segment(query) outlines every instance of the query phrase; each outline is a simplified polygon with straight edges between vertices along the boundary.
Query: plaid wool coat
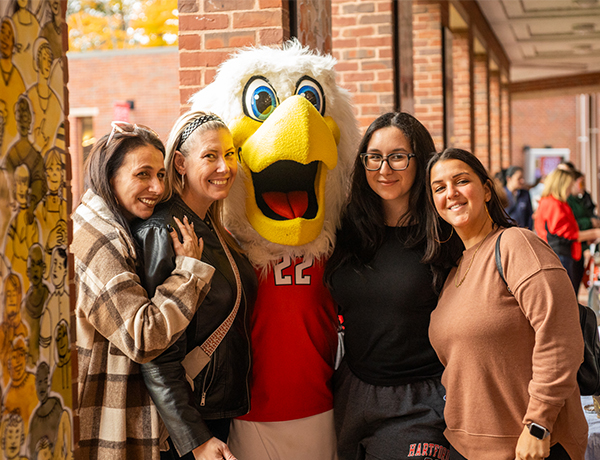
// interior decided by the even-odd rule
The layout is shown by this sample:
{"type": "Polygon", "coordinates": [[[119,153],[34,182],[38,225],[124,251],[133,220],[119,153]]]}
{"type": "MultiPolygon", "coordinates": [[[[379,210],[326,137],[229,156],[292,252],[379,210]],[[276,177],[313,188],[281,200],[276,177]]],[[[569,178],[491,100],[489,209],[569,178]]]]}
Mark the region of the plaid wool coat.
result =
{"type": "Polygon", "coordinates": [[[159,460],[159,439],[162,423],[144,385],[139,364],[150,361],[175,342],[194,316],[195,310],[207,293],[214,268],[193,258],[180,256],[176,258],[176,267],[169,278],[157,289],[153,298],[149,299],[136,273],[135,247],[129,233],[118,224],[103,200],[88,189],[73,217],[73,240],[71,250],[75,257],[75,279],[77,290],[76,314],[78,363],[78,387],[80,434],[80,458],[159,460]]]}

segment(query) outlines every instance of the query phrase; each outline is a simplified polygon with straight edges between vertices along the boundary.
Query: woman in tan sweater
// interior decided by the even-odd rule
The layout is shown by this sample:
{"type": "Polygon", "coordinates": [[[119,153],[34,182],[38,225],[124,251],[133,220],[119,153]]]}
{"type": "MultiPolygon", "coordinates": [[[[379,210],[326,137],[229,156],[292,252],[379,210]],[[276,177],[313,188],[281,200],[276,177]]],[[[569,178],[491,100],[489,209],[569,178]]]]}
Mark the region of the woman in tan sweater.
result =
{"type": "MultiPolygon", "coordinates": [[[[587,425],[582,411],[576,377],[584,353],[576,299],[566,271],[550,247],[529,230],[511,227],[485,168],[474,155],[460,149],[448,149],[433,156],[428,166],[431,212],[436,212],[453,227],[465,246],[457,267],[452,269],[442,290],[436,310],[432,313],[429,331],[431,342],[445,368],[442,380],[447,392],[445,415],[447,426],[445,434],[451,445],[450,459],[533,460],[545,458],[583,460],[587,442],[587,425]],[[504,232],[500,247],[504,275],[511,291],[507,290],[496,268],[494,252],[497,238],[504,232]]],[[[437,229],[431,228],[430,238],[442,242],[437,229]]]]}

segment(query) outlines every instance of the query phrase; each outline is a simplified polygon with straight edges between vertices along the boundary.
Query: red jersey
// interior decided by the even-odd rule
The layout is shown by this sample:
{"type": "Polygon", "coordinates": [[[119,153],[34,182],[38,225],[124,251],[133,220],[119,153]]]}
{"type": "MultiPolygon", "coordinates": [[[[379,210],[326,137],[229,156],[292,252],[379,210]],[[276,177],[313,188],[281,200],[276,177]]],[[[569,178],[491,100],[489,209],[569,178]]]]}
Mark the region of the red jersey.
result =
{"type": "Polygon", "coordinates": [[[259,289],[251,321],[252,356],[251,401],[251,412],[239,419],[263,422],[294,420],[322,413],[333,408],[333,400],[331,382],[337,345],[337,308],[322,280],[324,262],[319,260],[291,259],[288,255],[263,277],[259,274],[259,289]]]}

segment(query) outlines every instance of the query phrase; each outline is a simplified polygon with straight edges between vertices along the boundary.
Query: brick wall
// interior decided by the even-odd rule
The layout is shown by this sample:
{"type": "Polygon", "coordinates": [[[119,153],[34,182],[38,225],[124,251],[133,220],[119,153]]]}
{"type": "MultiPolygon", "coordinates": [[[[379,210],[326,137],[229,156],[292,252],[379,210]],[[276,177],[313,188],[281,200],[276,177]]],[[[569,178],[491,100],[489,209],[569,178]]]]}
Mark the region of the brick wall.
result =
{"type": "Polygon", "coordinates": [[[471,81],[469,59],[469,35],[467,30],[463,32],[453,32],[452,50],[453,68],[454,112],[454,134],[451,140],[453,146],[459,148],[471,151],[471,116],[470,85],[471,81]]]}
{"type": "Polygon", "coordinates": [[[490,71],[490,86],[489,90],[490,118],[489,122],[490,136],[490,155],[491,159],[490,172],[493,174],[502,169],[501,160],[501,130],[500,93],[499,73],[496,71],[490,71]]]}
{"type": "Polygon", "coordinates": [[[502,82],[501,87],[501,139],[502,161],[502,168],[506,168],[512,164],[512,158],[514,153],[511,149],[511,112],[510,95],[508,85],[502,82]]]}
{"type": "Polygon", "coordinates": [[[490,166],[489,151],[489,128],[488,105],[488,85],[487,81],[488,75],[488,64],[486,55],[476,55],[474,61],[474,99],[475,109],[474,113],[475,125],[475,138],[474,153],[488,170],[490,166]]]}
{"type": "Polygon", "coordinates": [[[288,2],[280,0],[178,0],[179,12],[180,86],[180,104],[185,108],[190,97],[213,80],[217,68],[235,49],[243,46],[280,44],[289,37],[289,12],[287,8],[288,2]]]}
{"type": "Polygon", "coordinates": [[[435,143],[437,150],[441,150],[444,146],[443,135],[444,118],[443,103],[442,40],[441,9],[439,4],[426,1],[414,0],[413,7],[413,51],[414,73],[414,114],[428,129],[435,143]]]}
{"type": "Polygon", "coordinates": [[[76,53],[68,53],[70,86],[69,103],[71,111],[82,108],[97,108],[99,113],[94,122],[94,131],[96,139],[111,130],[110,123],[113,119],[113,103],[132,99],[135,103],[135,109],[130,111],[130,121],[151,126],[165,142],[174,121],[179,114],[178,81],[178,55],[176,47],[165,47],[115,51],[76,53]]]}
{"type": "MultiPolygon", "coordinates": [[[[177,47],[166,47],[131,50],[105,51],[78,53],[68,53],[69,85],[69,106],[72,114],[82,109],[96,109],[98,114],[94,118],[94,137],[97,139],[111,130],[110,122],[114,119],[113,108],[115,102],[134,101],[135,107],[130,113],[130,121],[146,125],[154,129],[165,143],[174,120],[179,116],[179,90],[178,75],[179,59],[177,47]]],[[[73,177],[72,186],[74,204],[78,203],[83,187],[83,161],[81,149],[78,145],[78,125],[71,116],[70,144],[71,148],[73,177]]]]}
{"type": "Polygon", "coordinates": [[[577,153],[576,104],[576,96],[567,96],[512,100],[512,121],[511,125],[512,133],[512,164],[524,164],[523,149],[526,145],[532,148],[543,148],[548,146],[555,148],[569,148],[571,152],[571,160],[578,164],[579,160],[577,153]]]}
{"type": "Polygon", "coordinates": [[[333,55],[338,61],[336,68],[339,84],[352,92],[356,115],[362,128],[367,127],[378,115],[393,110],[394,81],[392,47],[393,42],[392,25],[392,0],[332,0],[332,33],[333,55]]]}

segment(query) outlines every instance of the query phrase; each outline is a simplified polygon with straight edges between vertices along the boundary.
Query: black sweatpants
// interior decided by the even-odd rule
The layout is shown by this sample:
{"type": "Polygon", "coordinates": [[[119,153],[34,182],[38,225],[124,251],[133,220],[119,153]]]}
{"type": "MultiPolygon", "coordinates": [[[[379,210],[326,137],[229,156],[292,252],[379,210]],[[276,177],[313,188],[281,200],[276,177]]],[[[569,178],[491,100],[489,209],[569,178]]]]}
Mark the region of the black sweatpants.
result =
{"type": "Polygon", "coordinates": [[[334,413],[338,446],[339,460],[393,460],[421,458],[447,459],[449,454],[449,444],[443,434],[445,427],[443,416],[445,391],[439,379],[431,379],[398,386],[381,386],[371,385],[362,381],[351,372],[344,360],[334,375],[334,413]]]}

